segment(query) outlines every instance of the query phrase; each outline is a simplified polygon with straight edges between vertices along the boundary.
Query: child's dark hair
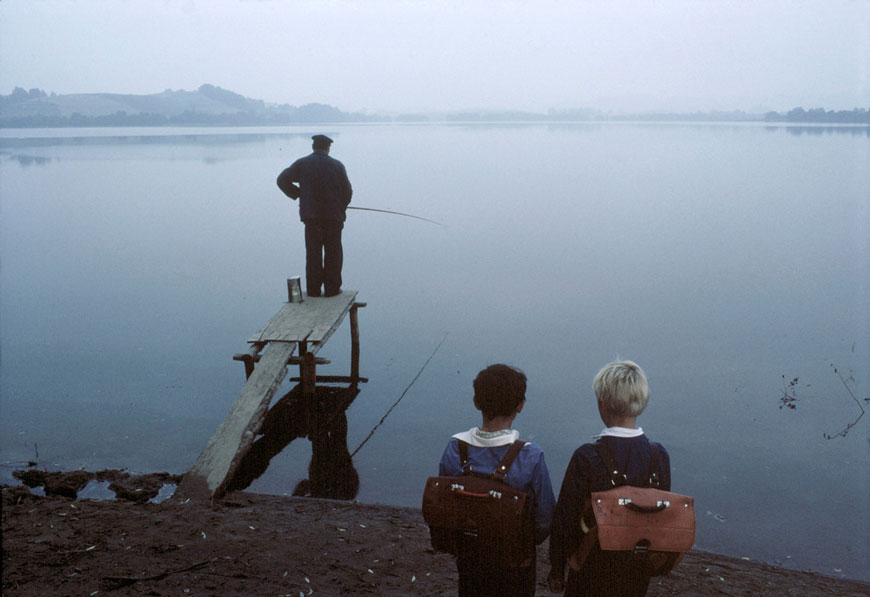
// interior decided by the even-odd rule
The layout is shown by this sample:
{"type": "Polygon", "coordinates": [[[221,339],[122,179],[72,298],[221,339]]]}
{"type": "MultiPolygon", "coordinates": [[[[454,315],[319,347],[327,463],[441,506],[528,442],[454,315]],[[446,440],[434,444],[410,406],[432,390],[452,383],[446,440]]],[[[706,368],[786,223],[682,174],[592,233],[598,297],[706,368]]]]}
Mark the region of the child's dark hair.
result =
{"type": "Polygon", "coordinates": [[[519,369],[503,364],[494,364],[479,372],[473,383],[474,393],[474,403],[488,420],[498,416],[509,416],[513,414],[525,398],[526,385],[527,379],[525,374],[519,369]]]}

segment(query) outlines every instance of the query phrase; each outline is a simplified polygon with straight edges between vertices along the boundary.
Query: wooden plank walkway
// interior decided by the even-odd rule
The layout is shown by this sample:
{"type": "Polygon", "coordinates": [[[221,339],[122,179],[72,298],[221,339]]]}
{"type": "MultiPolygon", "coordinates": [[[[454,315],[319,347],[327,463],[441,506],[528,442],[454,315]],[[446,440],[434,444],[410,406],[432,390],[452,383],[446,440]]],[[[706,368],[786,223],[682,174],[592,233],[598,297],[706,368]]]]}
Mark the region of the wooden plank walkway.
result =
{"type": "Polygon", "coordinates": [[[273,396],[287,375],[287,365],[294,362],[300,365],[303,393],[313,396],[317,381],[315,353],[320,350],[350,311],[351,315],[352,357],[351,376],[333,379],[355,384],[366,379],[359,377],[358,366],[359,355],[357,317],[357,308],[366,304],[354,302],[358,291],[345,291],[334,297],[306,297],[302,303],[287,303],[257,332],[249,338],[253,350],[247,355],[236,355],[234,359],[245,361],[248,379],[226,418],[213,435],[192,467],[184,476],[174,496],[173,500],[220,498],[226,490],[261,429],[273,396]],[[292,357],[298,347],[300,357],[292,357]],[[264,354],[256,354],[265,347],[264,354]]]}
{"type": "Polygon", "coordinates": [[[296,348],[296,343],[274,342],[267,347],[258,366],[248,380],[223,423],[217,429],[192,467],[184,476],[175,494],[179,499],[192,498],[219,497],[223,492],[225,486],[233,476],[238,465],[253,443],[268,409],[269,403],[286,375],[288,360],[296,348]]]}
{"type": "Polygon", "coordinates": [[[353,305],[358,291],[344,291],[340,294],[333,297],[306,298],[303,303],[287,303],[259,330],[248,339],[248,343],[283,342],[307,342],[311,344],[307,349],[314,354],[322,347],[337,328],[353,305]]]}

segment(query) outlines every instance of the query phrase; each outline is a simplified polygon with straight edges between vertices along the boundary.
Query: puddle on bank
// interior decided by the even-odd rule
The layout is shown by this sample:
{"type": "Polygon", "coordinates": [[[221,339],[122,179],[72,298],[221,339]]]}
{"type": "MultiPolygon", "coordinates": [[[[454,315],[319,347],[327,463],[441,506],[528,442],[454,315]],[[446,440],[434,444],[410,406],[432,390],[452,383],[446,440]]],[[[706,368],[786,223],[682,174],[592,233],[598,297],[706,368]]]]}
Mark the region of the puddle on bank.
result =
{"type": "Polygon", "coordinates": [[[160,503],[172,497],[177,487],[177,485],[173,483],[167,483],[162,486],[158,493],[158,495],[148,501],[154,503],[160,503]]]}
{"type": "MultiPolygon", "coordinates": [[[[76,500],[110,501],[119,499],[117,495],[110,487],[111,483],[107,481],[90,480],[86,486],[77,492],[76,500]]],[[[155,497],[149,499],[148,502],[153,503],[161,503],[173,496],[178,484],[173,483],[165,483],[161,487],[155,497]]],[[[46,497],[46,493],[43,486],[27,487],[31,494],[42,497],[46,497]]]]}
{"type": "Polygon", "coordinates": [[[77,493],[77,499],[86,499],[103,501],[104,500],[113,500],[117,497],[114,491],[109,488],[110,482],[106,481],[101,481],[91,480],[86,486],[77,493]]]}
{"type": "MultiPolygon", "coordinates": [[[[107,481],[90,480],[86,486],[77,493],[77,499],[83,500],[109,501],[118,499],[116,493],[110,487],[111,483],[107,481]]],[[[160,503],[172,497],[177,487],[175,483],[167,483],[162,485],[155,497],[149,499],[148,501],[152,503],[160,503]]],[[[42,490],[42,487],[31,489],[31,493],[35,493],[36,489],[42,490]]]]}
{"type": "Polygon", "coordinates": [[[26,470],[17,470],[12,473],[13,485],[25,486],[33,496],[64,496],[68,498],[83,500],[108,501],[116,500],[140,503],[148,502],[161,503],[173,496],[181,479],[181,475],[171,475],[167,473],[152,473],[144,475],[132,475],[125,470],[107,470],[93,473],[82,470],[67,472],[49,472],[31,468],[26,470]]]}

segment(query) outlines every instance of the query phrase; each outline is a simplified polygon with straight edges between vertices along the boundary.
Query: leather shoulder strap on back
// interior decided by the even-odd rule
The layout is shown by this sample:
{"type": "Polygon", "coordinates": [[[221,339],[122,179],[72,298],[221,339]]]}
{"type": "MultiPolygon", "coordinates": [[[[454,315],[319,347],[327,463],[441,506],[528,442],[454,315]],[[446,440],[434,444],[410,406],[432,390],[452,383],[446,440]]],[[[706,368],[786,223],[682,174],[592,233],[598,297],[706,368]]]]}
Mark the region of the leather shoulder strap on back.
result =
{"type": "Polygon", "coordinates": [[[627,476],[621,472],[610,449],[602,437],[596,442],[595,446],[605,466],[612,485],[616,487],[627,484],[627,476]]]}
{"type": "Polygon", "coordinates": [[[496,468],[493,472],[493,478],[503,481],[505,480],[508,470],[526,443],[525,441],[520,440],[516,440],[510,447],[496,468]]]}
{"type": "Polygon", "coordinates": [[[657,488],[661,486],[660,469],[660,452],[658,443],[650,441],[650,457],[649,480],[649,486],[657,488]]]}
{"type": "Polygon", "coordinates": [[[470,468],[469,463],[470,460],[468,447],[469,445],[464,441],[458,439],[458,449],[460,460],[460,466],[464,474],[465,473],[470,472],[470,468]]]}

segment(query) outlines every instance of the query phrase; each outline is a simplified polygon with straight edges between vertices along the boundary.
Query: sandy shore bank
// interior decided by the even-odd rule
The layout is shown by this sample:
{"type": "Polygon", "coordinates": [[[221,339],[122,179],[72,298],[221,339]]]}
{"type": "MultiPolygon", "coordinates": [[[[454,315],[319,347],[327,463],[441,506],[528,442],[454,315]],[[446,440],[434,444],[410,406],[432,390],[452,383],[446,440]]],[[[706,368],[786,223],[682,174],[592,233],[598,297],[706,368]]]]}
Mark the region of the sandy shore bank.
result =
{"type": "MultiPolygon", "coordinates": [[[[451,557],[430,550],[428,532],[418,509],[358,504],[339,501],[234,493],[215,506],[173,503],[132,503],[128,501],[99,501],[33,496],[23,487],[3,489],[2,526],[2,591],[4,595],[362,595],[455,595],[456,575],[451,557]]],[[[649,595],[870,595],[870,585],[701,552],[691,552],[670,576],[653,580],[649,595]]],[[[551,595],[542,584],[547,571],[544,544],[539,550],[539,595],[551,595]]]]}

